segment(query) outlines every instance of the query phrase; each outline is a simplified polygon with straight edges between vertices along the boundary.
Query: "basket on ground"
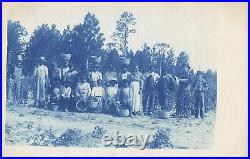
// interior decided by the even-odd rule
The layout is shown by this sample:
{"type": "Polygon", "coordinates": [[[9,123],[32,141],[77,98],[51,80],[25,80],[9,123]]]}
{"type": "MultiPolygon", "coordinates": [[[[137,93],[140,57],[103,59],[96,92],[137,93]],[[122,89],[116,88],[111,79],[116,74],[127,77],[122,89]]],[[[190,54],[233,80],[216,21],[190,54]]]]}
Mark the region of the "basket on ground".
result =
{"type": "Polygon", "coordinates": [[[122,108],[118,110],[118,115],[121,117],[128,117],[129,115],[129,110],[128,109],[124,109],[122,108]]]}
{"type": "Polygon", "coordinates": [[[81,112],[86,112],[87,111],[88,103],[86,101],[80,100],[76,102],[76,109],[81,112]]]}
{"type": "Polygon", "coordinates": [[[50,104],[50,108],[53,112],[54,111],[58,110],[59,105],[57,104],[59,103],[52,103],[50,104]]]}
{"type": "Polygon", "coordinates": [[[89,108],[92,109],[97,109],[98,108],[99,100],[95,97],[91,97],[89,104],[89,108]]]}
{"type": "Polygon", "coordinates": [[[169,112],[165,111],[160,111],[159,113],[159,117],[162,119],[167,119],[169,116],[169,112]]]}

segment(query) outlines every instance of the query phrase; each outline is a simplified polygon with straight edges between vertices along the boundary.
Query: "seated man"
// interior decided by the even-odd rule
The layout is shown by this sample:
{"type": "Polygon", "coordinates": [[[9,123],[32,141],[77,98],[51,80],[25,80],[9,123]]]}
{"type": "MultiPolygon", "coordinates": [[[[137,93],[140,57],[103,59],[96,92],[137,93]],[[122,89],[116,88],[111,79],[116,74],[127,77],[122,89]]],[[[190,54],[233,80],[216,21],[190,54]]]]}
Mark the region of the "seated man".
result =
{"type": "MultiPolygon", "coordinates": [[[[54,81],[52,91],[50,97],[50,105],[52,108],[52,105],[56,105],[58,106],[60,104],[60,100],[61,96],[60,97],[61,90],[63,86],[62,86],[60,81],[58,80],[56,81],[54,81]]],[[[57,107],[53,108],[51,109],[56,110],[57,110],[57,107]]]]}
{"type": "Polygon", "coordinates": [[[106,88],[105,99],[105,107],[104,107],[106,112],[111,113],[115,113],[117,106],[117,101],[118,87],[116,86],[117,82],[117,80],[115,79],[111,79],[110,81],[110,85],[106,88]]]}
{"type": "Polygon", "coordinates": [[[60,103],[60,107],[62,110],[63,111],[68,112],[71,107],[72,103],[71,100],[72,102],[71,96],[72,98],[71,94],[72,90],[70,86],[70,83],[69,82],[65,82],[63,87],[62,88],[60,103]]]}
{"type": "Polygon", "coordinates": [[[92,89],[91,96],[97,99],[98,101],[98,105],[96,110],[94,111],[97,112],[102,112],[103,108],[103,102],[105,94],[105,90],[104,89],[101,85],[102,84],[102,80],[100,79],[98,80],[96,81],[98,82],[94,82],[94,87],[92,89]]]}
{"type": "Polygon", "coordinates": [[[130,88],[129,85],[129,81],[125,79],[126,80],[122,80],[122,86],[119,90],[118,94],[118,98],[122,108],[130,110],[129,111],[129,116],[133,117],[131,116],[133,116],[132,111],[132,97],[133,93],[130,88]]]}
{"type": "Polygon", "coordinates": [[[76,92],[76,98],[82,100],[87,101],[88,98],[91,94],[91,90],[90,85],[87,81],[86,76],[83,76],[79,78],[77,83],[76,92]]]}

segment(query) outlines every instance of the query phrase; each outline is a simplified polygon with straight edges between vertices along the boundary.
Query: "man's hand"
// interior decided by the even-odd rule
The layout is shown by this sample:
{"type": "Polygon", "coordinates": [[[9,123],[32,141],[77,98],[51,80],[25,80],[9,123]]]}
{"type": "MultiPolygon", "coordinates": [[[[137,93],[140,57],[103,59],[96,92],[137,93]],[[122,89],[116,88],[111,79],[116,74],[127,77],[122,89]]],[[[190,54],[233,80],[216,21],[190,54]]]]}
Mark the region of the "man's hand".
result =
{"type": "Polygon", "coordinates": [[[139,92],[139,94],[142,94],[142,89],[140,89],[139,92]]]}

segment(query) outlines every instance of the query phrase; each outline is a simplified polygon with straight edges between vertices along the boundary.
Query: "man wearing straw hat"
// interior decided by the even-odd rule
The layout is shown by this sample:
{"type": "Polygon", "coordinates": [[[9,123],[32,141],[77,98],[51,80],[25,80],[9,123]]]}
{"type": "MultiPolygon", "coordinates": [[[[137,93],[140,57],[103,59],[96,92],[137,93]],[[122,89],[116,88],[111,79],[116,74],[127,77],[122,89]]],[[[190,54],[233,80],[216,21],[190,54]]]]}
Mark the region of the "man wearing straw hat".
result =
{"type": "Polygon", "coordinates": [[[61,69],[61,77],[63,81],[64,82],[65,82],[67,73],[70,71],[70,64],[69,63],[71,58],[71,54],[62,54],[63,61],[63,65],[61,69]]]}
{"type": "Polygon", "coordinates": [[[13,99],[15,104],[20,102],[20,100],[21,96],[20,98],[21,91],[22,79],[24,79],[24,73],[22,65],[22,57],[23,56],[19,55],[17,57],[17,62],[15,66],[14,67],[13,74],[12,76],[14,80],[14,84],[13,91],[14,99],[13,99]]]}
{"type": "Polygon", "coordinates": [[[34,71],[35,85],[35,106],[46,106],[46,102],[48,85],[49,81],[48,74],[48,69],[45,65],[46,60],[45,57],[41,56],[39,59],[39,61],[38,65],[35,69],[34,71]]]}

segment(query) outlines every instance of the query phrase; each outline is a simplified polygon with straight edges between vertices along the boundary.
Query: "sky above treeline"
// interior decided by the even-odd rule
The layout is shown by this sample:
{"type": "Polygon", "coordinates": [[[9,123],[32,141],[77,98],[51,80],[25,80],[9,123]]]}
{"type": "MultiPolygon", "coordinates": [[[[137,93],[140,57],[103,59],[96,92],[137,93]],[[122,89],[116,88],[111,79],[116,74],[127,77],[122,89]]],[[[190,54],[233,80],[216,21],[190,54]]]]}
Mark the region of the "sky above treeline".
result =
{"type": "Polygon", "coordinates": [[[229,5],[217,4],[206,4],[198,3],[194,4],[190,3],[143,3],[72,3],[13,3],[8,5],[7,12],[7,19],[20,21],[21,25],[25,27],[30,37],[36,27],[43,24],[56,24],[57,28],[62,32],[68,24],[72,28],[76,25],[83,22],[85,15],[89,12],[95,14],[99,21],[101,32],[104,33],[105,43],[112,42],[111,36],[115,29],[116,22],[124,11],[127,11],[133,13],[136,19],[136,33],[129,37],[129,48],[135,51],[141,48],[145,42],[150,46],[152,46],[156,43],[163,42],[170,44],[175,50],[176,57],[181,51],[186,51],[190,58],[191,67],[195,70],[202,69],[200,70],[216,69],[218,51],[221,50],[219,44],[222,36],[228,36],[228,31],[223,31],[229,24],[233,24],[231,16],[233,14],[237,14],[237,6],[236,8],[229,5]]]}

